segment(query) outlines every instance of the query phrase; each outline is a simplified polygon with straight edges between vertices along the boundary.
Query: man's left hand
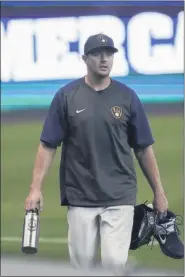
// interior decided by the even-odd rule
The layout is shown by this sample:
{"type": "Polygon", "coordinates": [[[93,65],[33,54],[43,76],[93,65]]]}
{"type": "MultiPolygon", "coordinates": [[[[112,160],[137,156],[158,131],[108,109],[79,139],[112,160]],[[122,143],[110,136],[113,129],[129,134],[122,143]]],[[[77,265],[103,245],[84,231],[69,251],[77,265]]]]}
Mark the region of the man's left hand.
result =
{"type": "Polygon", "coordinates": [[[153,201],[153,206],[154,210],[155,210],[160,213],[163,213],[167,211],[168,207],[168,203],[167,199],[164,194],[163,192],[159,192],[155,193],[153,201]]]}

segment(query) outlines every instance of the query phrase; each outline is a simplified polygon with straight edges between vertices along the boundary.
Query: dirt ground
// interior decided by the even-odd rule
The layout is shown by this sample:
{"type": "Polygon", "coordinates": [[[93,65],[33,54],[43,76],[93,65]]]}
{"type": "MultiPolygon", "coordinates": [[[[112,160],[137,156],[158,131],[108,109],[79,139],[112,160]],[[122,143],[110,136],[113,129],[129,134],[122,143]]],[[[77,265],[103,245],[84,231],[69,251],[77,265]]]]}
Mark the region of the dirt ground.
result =
{"type": "MultiPolygon", "coordinates": [[[[20,259],[16,258],[4,257],[4,255],[1,259],[1,276],[114,276],[109,273],[111,272],[104,271],[100,268],[88,270],[76,270],[69,266],[70,265],[58,262],[45,260],[38,260],[34,257],[20,259]]],[[[184,276],[182,272],[168,271],[153,269],[142,268],[137,266],[137,264],[132,262],[132,264],[128,262],[128,268],[125,276],[184,276]]]]}

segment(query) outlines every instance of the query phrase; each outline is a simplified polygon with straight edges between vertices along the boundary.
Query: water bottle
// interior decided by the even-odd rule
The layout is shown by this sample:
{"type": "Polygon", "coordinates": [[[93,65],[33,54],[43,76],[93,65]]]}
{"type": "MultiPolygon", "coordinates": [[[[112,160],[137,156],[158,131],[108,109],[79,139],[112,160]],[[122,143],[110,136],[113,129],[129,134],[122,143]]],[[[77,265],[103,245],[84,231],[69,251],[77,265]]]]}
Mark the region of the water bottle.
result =
{"type": "Polygon", "coordinates": [[[22,252],[26,254],[35,254],[38,250],[39,233],[40,225],[40,220],[39,213],[38,209],[36,209],[27,211],[26,212],[24,219],[23,229],[22,244],[22,252]]]}

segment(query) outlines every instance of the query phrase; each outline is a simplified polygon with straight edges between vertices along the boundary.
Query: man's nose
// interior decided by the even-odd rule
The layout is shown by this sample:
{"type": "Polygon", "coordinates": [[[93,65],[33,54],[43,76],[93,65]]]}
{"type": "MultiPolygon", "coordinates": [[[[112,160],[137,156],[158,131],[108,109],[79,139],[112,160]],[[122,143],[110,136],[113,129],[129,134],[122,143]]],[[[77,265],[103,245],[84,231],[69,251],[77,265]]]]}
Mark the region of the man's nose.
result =
{"type": "Polygon", "coordinates": [[[107,53],[103,52],[101,54],[101,61],[107,61],[108,60],[108,56],[107,53]]]}

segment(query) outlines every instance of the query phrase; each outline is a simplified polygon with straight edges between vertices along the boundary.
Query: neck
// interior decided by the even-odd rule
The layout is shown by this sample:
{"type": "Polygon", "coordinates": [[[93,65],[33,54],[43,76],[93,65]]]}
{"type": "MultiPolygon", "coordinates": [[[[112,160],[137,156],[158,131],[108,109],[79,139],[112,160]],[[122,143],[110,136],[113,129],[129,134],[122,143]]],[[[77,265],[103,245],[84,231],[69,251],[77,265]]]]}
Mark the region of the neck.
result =
{"type": "Polygon", "coordinates": [[[111,81],[110,77],[109,76],[103,77],[98,78],[97,76],[92,76],[94,75],[87,74],[85,77],[85,82],[90,86],[96,90],[99,91],[97,90],[102,90],[106,88],[110,85],[111,81]]]}

